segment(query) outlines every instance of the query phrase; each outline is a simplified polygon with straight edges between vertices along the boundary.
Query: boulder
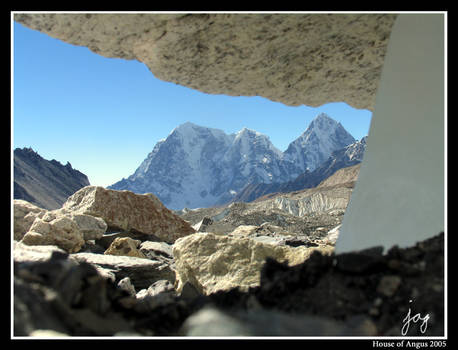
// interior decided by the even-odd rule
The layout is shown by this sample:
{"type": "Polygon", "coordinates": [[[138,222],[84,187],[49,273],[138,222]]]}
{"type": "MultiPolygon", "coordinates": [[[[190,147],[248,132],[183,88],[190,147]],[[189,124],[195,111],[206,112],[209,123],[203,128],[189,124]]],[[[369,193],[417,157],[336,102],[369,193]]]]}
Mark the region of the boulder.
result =
{"type": "Polygon", "coordinates": [[[106,232],[107,226],[105,222],[102,218],[81,214],[74,214],[73,217],[80,230],[83,235],[85,241],[92,240],[96,240],[102,237],[105,232],[106,232]]]}
{"type": "Polygon", "coordinates": [[[377,329],[374,323],[367,317],[355,317],[345,323],[336,321],[330,318],[326,318],[313,315],[290,314],[274,310],[266,310],[262,309],[249,311],[241,310],[229,312],[209,306],[208,305],[188,318],[183,325],[181,333],[188,336],[280,336],[377,336],[377,329]]]}
{"type": "MultiPolygon", "coordinates": [[[[48,258],[32,261],[19,261],[15,258],[14,265],[14,336],[21,336],[33,335],[35,330],[48,330],[70,335],[109,336],[121,331],[131,331],[131,326],[112,306],[122,293],[110,280],[100,275],[94,267],[85,263],[79,263],[69,258],[69,255],[55,250],[48,258]]],[[[16,244],[17,249],[25,248],[20,244],[16,244]]]]}
{"type": "Polygon", "coordinates": [[[103,254],[122,256],[128,256],[142,258],[146,258],[142,252],[137,249],[141,242],[138,240],[134,240],[128,237],[121,238],[116,238],[109,247],[103,254]]]}
{"type": "Polygon", "coordinates": [[[137,302],[135,309],[138,312],[149,312],[153,310],[158,307],[166,305],[172,303],[176,301],[177,295],[172,283],[167,280],[159,280],[154,283],[146,289],[142,289],[136,294],[137,302]]]}
{"type": "Polygon", "coordinates": [[[29,230],[22,238],[21,242],[28,245],[55,245],[70,253],[78,252],[84,246],[84,236],[72,215],[65,214],[59,215],[54,212],[48,212],[41,218],[36,218],[29,230]]]}
{"type": "Polygon", "coordinates": [[[14,217],[14,239],[18,241],[22,239],[25,234],[30,228],[37,217],[40,218],[46,213],[46,210],[39,207],[24,200],[14,199],[13,203],[14,217]]]}
{"type": "Polygon", "coordinates": [[[96,240],[94,242],[104,248],[105,251],[107,249],[116,238],[128,237],[131,238],[135,240],[140,240],[141,242],[153,240],[160,240],[152,235],[143,234],[136,232],[128,232],[124,231],[112,232],[110,231],[105,233],[102,237],[96,240]]]}
{"type": "Polygon", "coordinates": [[[161,261],[156,261],[135,257],[108,255],[89,253],[83,253],[79,253],[71,254],[71,258],[79,262],[86,262],[112,272],[115,276],[115,281],[118,282],[128,276],[136,290],[147,288],[152,284],[158,280],[169,280],[173,285],[175,282],[175,272],[171,269],[169,265],[161,261]]]}
{"type": "Polygon", "coordinates": [[[248,236],[256,232],[256,230],[258,227],[254,225],[240,225],[233,231],[232,231],[231,235],[242,236],[248,236]]]}
{"type": "Polygon", "coordinates": [[[146,241],[141,243],[139,247],[139,251],[147,258],[153,260],[164,261],[162,262],[169,264],[174,269],[174,262],[172,248],[174,247],[164,242],[158,242],[146,241]]]}
{"type": "Polygon", "coordinates": [[[242,290],[246,290],[251,287],[259,286],[261,269],[268,256],[283,263],[287,261],[289,265],[296,265],[306,260],[314,250],[319,250],[326,254],[334,251],[331,247],[323,246],[308,248],[304,246],[292,247],[259,242],[253,239],[239,236],[224,236],[211,233],[197,233],[186,237],[178,239],[174,244],[173,251],[178,282],[177,289],[179,293],[186,282],[191,283],[200,293],[208,295],[220,290],[227,290],[238,287],[242,290]]]}
{"type": "Polygon", "coordinates": [[[67,254],[64,250],[58,247],[53,245],[35,246],[30,246],[25,244],[21,242],[13,241],[13,261],[19,263],[28,262],[47,261],[55,251],[56,253],[67,254]]]}
{"type": "Polygon", "coordinates": [[[152,194],[138,194],[128,191],[119,191],[107,189],[99,186],[86,186],[69,197],[62,207],[65,211],[71,212],[74,214],[84,214],[102,218],[107,224],[109,230],[131,231],[151,235],[171,244],[178,238],[194,233],[195,231],[188,223],[173,213],[168,209],[152,194]]]}

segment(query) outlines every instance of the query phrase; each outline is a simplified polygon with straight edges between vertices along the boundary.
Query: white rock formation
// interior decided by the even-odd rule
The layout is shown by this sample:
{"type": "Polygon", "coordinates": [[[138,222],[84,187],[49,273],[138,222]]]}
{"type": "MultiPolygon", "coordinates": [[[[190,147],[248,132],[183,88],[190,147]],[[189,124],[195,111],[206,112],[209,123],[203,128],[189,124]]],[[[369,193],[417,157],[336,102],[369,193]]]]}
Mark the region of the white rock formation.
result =
{"type": "Polygon", "coordinates": [[[260,280],[260,273],[266,258],[270,257],[282,262],[288,261],[289,266],[296,265],[306,260],[314,250],[319,250],[325,254],[333,252],[333,247],[326,246],[307,248],[303,246],[297,247],[282,246],[266,243],[262,243],[250,238],[246,238],[242,235],[228,236],[218,235],[211,233],[197,233],[177,240],[173,247],[178,283],[177,289],[179,293],[187,281],[204,294],[210,294],[219,290],[228,290],[232,288],[239,288],[246,291],[249,287],[259,286],[260,280]]]}

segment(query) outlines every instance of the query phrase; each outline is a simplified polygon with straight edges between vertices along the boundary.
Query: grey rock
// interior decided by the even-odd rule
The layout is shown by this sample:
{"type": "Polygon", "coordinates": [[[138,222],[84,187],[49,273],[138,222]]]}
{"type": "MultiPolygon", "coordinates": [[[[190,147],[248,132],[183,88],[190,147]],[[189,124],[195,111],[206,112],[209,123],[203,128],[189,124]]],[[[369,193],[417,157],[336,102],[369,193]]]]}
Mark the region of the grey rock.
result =
{"type": "Polygon", "coordinates": [[[29,262],[45,261],[49,260],[53,252],[57,252],[63,254],[67,254],[64,250],[56,246],[51,245],[37,246],[30,246],[20,242],[13,241],[13,260],[18,263],[29,262]]]}
{"type": "Polygon", "coordinates": [[[167,305],[173,303],[177,300],[177,295],[175,290],[172,284],[167,280],[159,280],[154,283],[146,289],[141,289],[136,295],[137,300],[137,304],[135,307],[135,311],[142,313],[149,312],[153,310],[158,307],[167,305]]]}
{"type": "Polygon", "coordinates": [[[125,277],[118,282],[117,286],[121,289],[125,291],[130,295],[132,296],[136,296],[136,293],[135,288],[132,284],[129,277],[125,277]]]}
{"type": "Polygon", "coordinates": [[[116,276],[116,282],[128,276],[137,291],[146,288],[158,280],[164,279],[168,280],[173,284],[175,281],[175,272],[171,269],[169,265],[159,261],[155,261],[134,257],[108,255],[104,255],[91,253],[77,253],[71,254],[71,258],[79,262],[85,262],[96,265],[109,270],[116,276]]]}
{"type": "Polygon", "coordinates": [[[154,260],[160,257],[169,259],[173,259],[172,245],[162,242],[145,241],[140,244],[139,250],[147,257],[154,260]]]}
{"type": "Polygon", "coordinates": [[[80,214],[76,214],[72,216],[74,220],[78,226],[81,233],[83,234],[84,240],[95,240],[101,238],[106,231],[107,225],[103,219],[101,218],[88,215],[80,214]]]}
{"type": "Polygon", "coordinates": [[[180,294],[179,293],[180,298],[181,298],[188,301],[194,300],[194,299],[199,297],[203,295],[190,283],[188,282],[184,283],[184,284],[180,294]]]}
{"type": "Polygon", "coordinates": [[[57,251],[54,251],[48,259],[44,260],[15,262],[14,267],[14,335],[35,335],[37,330],[48,330],[71,335],[111,335],[119,331],[130,330],[130,326],[124,318],[112,310],[112,302],[115,298],[117,290],[111,281],[98,274],[97,270],[89,264],[77,262],[69,258],[68,254],[57,251]]]}
{"type": "Polygon", "coordinates": [[[377,331],[375,326],[368,318],[353,320],[347,324],[337,322],[333,320],[315,316],[305,315],[294,315],[276,311],[260,309],[248,311],[243,311],[227,312],[211,307],[207,307],[194,314],[186,320],[181,331],[184,334],[188,336],[375,336],[377,331]]]}

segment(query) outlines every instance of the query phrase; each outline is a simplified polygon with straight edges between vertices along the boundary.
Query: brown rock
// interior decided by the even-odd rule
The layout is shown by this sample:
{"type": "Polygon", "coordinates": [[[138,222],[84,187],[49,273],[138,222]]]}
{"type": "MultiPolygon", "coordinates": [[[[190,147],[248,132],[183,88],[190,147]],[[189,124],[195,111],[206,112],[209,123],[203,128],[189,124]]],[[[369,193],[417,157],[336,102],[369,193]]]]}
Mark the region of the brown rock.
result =
{"type": "Polygon", "coordinates": [[[21,242],[28,245],[55,245],[70,253],[78,252],[85,243],[84,236],[72,215],[65,214],[61,215],[56,215],[56,213],[48,212],[41,218],[36,218],[29,230],[22,238],[21,242]]]}
{"type": "Polygon", "coordinates": [[[134,240],[128,237],[121,238],[116,238],[109,247],[103,254],[122,256],[128,256],[142,258],[146,258],[142,252],[137,249],[141,242],[138,240],[134,240]]]}
{"type": "Polygon", "coordinates": [[[14,204],[14,240],[21,240],[25,234],[30,228],[37,217],[40,218],[46,213],[46,210],[32,204],[24,200],[20,200],[14,199],[13,206],[14,204]]]}
{"type": "Polygon", "coordinates": [[[87,186],[78,191],[70,197],[63,205],[63,210],[77,214],[84,214],[102,218],[107,224],[109,229],[114,230],[119,230],[136,232],[155,236],[165,242],[172,243],[177,239],[195,232],[195,230],[185,221],[173,213],[168,209],[152,194],[138,194],[128,191],[119,191],[107,189],[97,186],[87,186]]]}

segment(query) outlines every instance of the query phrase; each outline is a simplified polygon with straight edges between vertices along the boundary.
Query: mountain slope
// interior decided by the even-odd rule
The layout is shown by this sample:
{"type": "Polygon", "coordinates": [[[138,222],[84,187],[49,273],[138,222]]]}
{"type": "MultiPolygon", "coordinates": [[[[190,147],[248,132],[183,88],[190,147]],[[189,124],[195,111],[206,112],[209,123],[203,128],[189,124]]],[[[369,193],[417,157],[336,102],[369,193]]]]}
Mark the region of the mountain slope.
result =
{"type": "Polygon", "coordinates": [[[270,193],[281,192],[283,193],[300,190],[317,186],[320,182],[334,174],[337,170],[358,164],[362,161],[366,145],[367,136],[341,149],[333,152],[330,157],[313,171],[306,171],[293,180],[282,183],[274,183],[268,184],[264,183],[254,184],[249,184],[233,198],[233,202],[250,202],[255,200],[260,197],[270,193]]]}
{"type": "Polygon", "coordinates": [[[307,171],[312,171],[316,168],[330,156],[332,152],[355,142],[355,139],[343,127],[340,123],[334,120],[323,112],[313,119],[309,126],[303,134],[289,145],[286,151],[284,152],[285,160],[298,164],[301,170],[300,173],[307,171]]]}
{"type": "Polygon", "coordinates": [[[81,188],[90,185],[87,176],[77,170],[73,169],[69,161],[65,166],[54,159],[50,161],[44,159],[37,153],[30,148],[18,148],[14,150],[14,199],[23,199],[32,203],[42,208],[50,210],[60,208],[62,204],[66,201],[68,197],[81,188]]]}
{"type": "Polygon", "coordinates": [[[310,169],[329,156],[332,151],[339,149],[354,141],[353,137],[338,123],[325,114],[320,114],[311,123],[305,132],[291,144],[287,151],[283,153],[272,144],[267,136],[256,131],[245,128],[234,134],[229,135],[221,130],[203,127],[187,122],[174,129],[167,138],[158,142],[152,151],[132,175],[108,187],[117,190],[128,190],[139,193],[153,192],[169,209],[208,207],[228,203],[244,188],[249,184],[267,184],[280,183],[293,180],[306,169],[310,169]]]}
{"type": "Polygon", "coordinates": [[[108,187],[117,190],[129,190],[140,193],[152,192],[168,207],[172,209],[180,209],[184,207],[206,207],[230,201],[236,193],[248,183],[270,182],[277,178],[288,177],[289,172],[282,159],[282,153],[272,145],[268,137],[258,132],[246,128],[235,134],[227,135],[221,130],[203,127],[188,122],[179,126],[172,131],[166,139],[157,143],[153,150],[142,163],[133,175],[108,187]]]}

